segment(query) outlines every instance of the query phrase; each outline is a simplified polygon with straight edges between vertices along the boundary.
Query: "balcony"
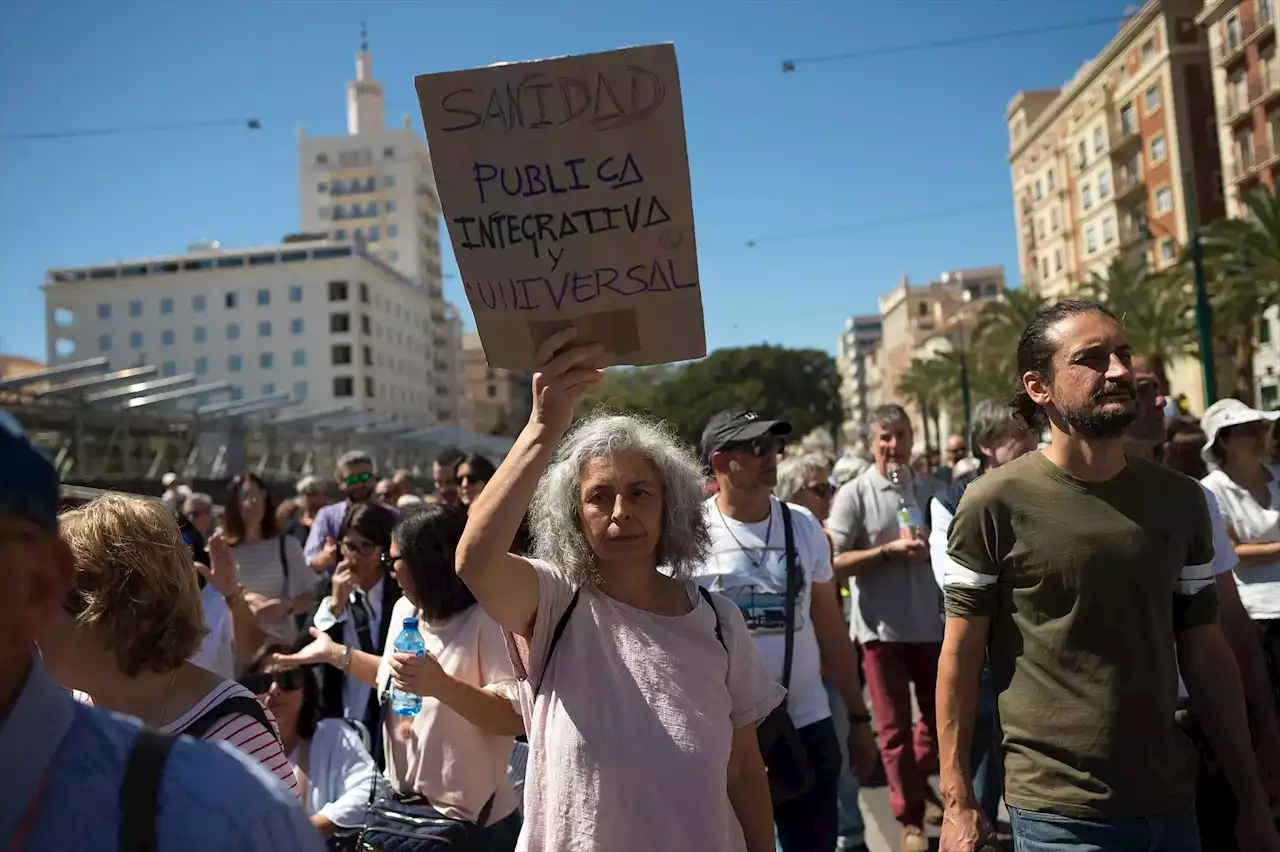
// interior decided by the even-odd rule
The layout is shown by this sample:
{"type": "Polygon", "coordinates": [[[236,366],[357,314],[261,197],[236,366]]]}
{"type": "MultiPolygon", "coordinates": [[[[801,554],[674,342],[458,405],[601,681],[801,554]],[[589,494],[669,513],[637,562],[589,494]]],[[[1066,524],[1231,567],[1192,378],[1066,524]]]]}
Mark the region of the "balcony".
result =
{"type": "Polygon", "coordinates": [[[376,188],[376,181],[373,177],[363,181],[356,179],[345,181],[338,180],[333,182],[330,187],[329,193],[330,197],[374,192],[376,188]]]}
{"type": "Polygon", "coordinates": [[[1257,16],[1248,22],[1242,22],[1237,35],[1232,34],[1229,27],[1227,40],[1214,49],[1214,64],[1223,65],[1230,64],[1242,56],[1246,47],[1251,43],[1274,32],[1274,12],[1270,5],[1258,5],[1257,16]]]}
{"type": "Polygon", "coordinates": [[[1240,149],[1238,158],[1228,166],[1228,175],[1233,182],[1239,184],[1256,178],[1261,170],[1273,164],[1277,158],[1266,143],[1261,143],[1252,147],[1240,149]]]}
{"type": "Polygon", "coordinates": [[[1280,93],[1280,69],[1263,65],[1260,79],[1250,84],[1248,88],[1249,94],[1249,107],[1270,104],[1280,93]]]}
{"type": "Polygon", "coordinates": [[[1252,113],[1250,105],[1251,98],[1247,96],[1241,96],[1231,91],[1231,87],[1228,87],[1223,103],[1218,106],[1218,120],[1220,124],[1233,125],[1250,120],[1252,113]]]}
{"type": "Polygon", "coordinates": [[[1117,121],[1111,129],[1109,152],[1112,157],[1122,157],[1136,145],[1140,145],[1141,137],[1135,124],[1127,125],[1123,122],[1117,121]]]}

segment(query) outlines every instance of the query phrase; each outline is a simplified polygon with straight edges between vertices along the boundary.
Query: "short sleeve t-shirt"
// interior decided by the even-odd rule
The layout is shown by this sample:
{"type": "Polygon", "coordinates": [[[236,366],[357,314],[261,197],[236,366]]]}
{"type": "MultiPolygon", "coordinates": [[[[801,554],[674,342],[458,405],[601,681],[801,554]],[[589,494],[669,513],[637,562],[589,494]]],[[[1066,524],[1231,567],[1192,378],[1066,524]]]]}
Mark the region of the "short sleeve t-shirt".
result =
{"type": "MultiPolygon", "coordinates": [[[[1280,468],[1270,467],[1270,506],[1265,508],[1245,489],[1238,485],[1220,469],[1209,473],[1201,482],[1216,496],[1226,525],[1240,543],[1280,543],[1280,468]]],[[[1269,620],[1280,619],[1280,559],[1269,563],[1255,564],[1236,572],[1236,581],[1241,601],[1252,620],[1269,620]]]]}
{"type": "Polygon", "coordinates": [[[551,637],[575,591],[551,564],[530,559],[538,580],[539,602],[530,643],[508,637],[512,661],[521,680],[520,700],[529,740],[523,829],[517,847],[520,852],[567,852],[597,850],[660,849],[669,852],[743,852],[746,841],[727,794],[727,770],[734,728],[756,724],[781,702],[785,691],[767,673],[737,606],[713,593],[714,613],[691,582],[686,586],[693,610],[683,616],[662,616],[627,606],[589,587],[583,588],[550,660],[546,658],[551,637]],[[727,650],[715,637],[717,619],[727,650]],[[539,694],[533,693],[546,668],[539,694]]]}
{"type": "Polygon", "coordinates": [[[1073,478],[1036,451],[985,474],[969,487],[952,522],[948,550],[953,563],[945,579],[948,617],[991,617],[989,657],[1004,736],[1006,802],[1011,806],[1087,819],[1137,818],[1177,810],[1193,800],[1196,754],[1175,721],[1177,685],[1175,634],[1184,629],[1213,622],[1217,614],[1212,528],[1202,489],[1189,477],[1142,459],[1131,458],[1122,472],[1106,482],[1086,482],[1073,478]]]}
{"type": "MultiPolygon", "coordinates": [[[[784,525],[780,502],[771,498],[771,518],[757,523],[742,523],[722,515],[713,496],[703,504],[713,545],[707,561],[694,578],[696,582],[726,597],[739,607],[770,677],[781,683],[785,651],[786,555],[784,525]]],[[[803,727],[830,717],[829,699],[821,679],[820,651],[810,615],[813,584],[832,580],[831,549],[823,527],[809,511],[790,503],[798,569],[805,580],[797,596],[793,658],[787,708],[796,727],[803,727]]]]}
{"type": "MultiPolygon", "coordinates": [[[[283,539],[284,563],[281,558],[281,540],[276,538],[238,544],[233,550],[241,583],[247,591],[269,598],[290,602],[303,595],[314,593],[318,577],[306,564],[301,546],[294,537],[285,535],[283,539]],[[285,574],[285,563],[288,567],[287,581],[285,574]]],[[[296,637],[296,623],[290,614],[268,622],[264,621],[260,624],[268,636],[268,642],[292,643],[296,637]]]]}
{"type": "MultiPolygon", "coordinates": [[[[924,643],[942,642],[941,593],[928,562],[912,563],[905,560],[890,560],[882,564],[867,568],[853,578],[851,592],[853,598],[851,634],[860,643],[875,641],[924,643]]],[[[904,503],[909,507],[917,507],[923,517],[934,493],[942,487],[934,477],[914,476],[911,487],[900,489],[873,467],[859,477],[841,487],[834,500],[828,523],[837,554],[879,547],[899,537],[897,512],[904,503]]]]}

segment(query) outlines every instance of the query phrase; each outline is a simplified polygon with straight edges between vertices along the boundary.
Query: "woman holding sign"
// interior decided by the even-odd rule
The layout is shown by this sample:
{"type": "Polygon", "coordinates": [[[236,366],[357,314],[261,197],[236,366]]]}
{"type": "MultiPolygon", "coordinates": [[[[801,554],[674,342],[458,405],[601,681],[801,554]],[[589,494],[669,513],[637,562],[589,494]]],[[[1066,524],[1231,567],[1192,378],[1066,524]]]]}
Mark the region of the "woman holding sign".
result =
{"type": "Polygon", "coordinates": [[[702,510],[702,476],[695,461],[662,426],[627,416],[591,418],[569,432],[575,401],[603,375],[586,365],[601,354],[600,346],[570,346],[577,333],[571,328],[549,339],[538,352],[542,368],[533,376],[534,411],[515,445],[472,507],[457,557],[457,570],[487,613],[504,627],[521,685],[521,703],[530,745],[524,824],[518,850],[610,850],[644,848],[694,852],[765,852],[774,848],[770,794],[754,727],[782,700],[783,689],[766,674],[737,606],[687,581],[709,543],[702,510]],[[530,503],[536,559],[507,552],[530,503]]]}

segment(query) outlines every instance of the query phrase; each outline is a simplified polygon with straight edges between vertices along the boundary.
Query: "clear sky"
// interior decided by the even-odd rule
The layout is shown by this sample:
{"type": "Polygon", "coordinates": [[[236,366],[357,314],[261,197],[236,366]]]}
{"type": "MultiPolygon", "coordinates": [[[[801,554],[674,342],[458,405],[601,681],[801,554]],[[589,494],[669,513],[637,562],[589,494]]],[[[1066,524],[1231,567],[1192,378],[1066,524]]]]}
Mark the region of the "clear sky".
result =
{"type": "MultiPolygon", "coordinates": [[[[320,136],[345,132],[345,84],[353,75],[360,19],[367,18],[375,75],[386,88],[389,125],[408,115],[421,134],[414,74],[661,41],[675,42],[681,72],[704,302],[710,348],[765,342],[833,349],[845,315],[871,312],[904,273],[922,282],[949,268],[1004,263],[1012,284],[1018,279],[1004,109],[1017,89],[1059,86],[1116,33],[1124,0],[824,0],[493,0],[116,0],[8,0],[0,5],[0,85],[4,90],[0,135],[257,117],[262,131],[227,128],[0,143],[0,351],[45,358],[42,281],[45,269],[183,251],[193,240],[216,239],[231,247],[271,243],[299,228],[297,130],[320,136]],[[1118,23],[991,43],[798,66],[794,74],[780,73],[784,60],[1110,17],[1118,23]],[[880,225],[834,230],[822,237],[770,241],[769,236],[870,222],[880,225]]],[[[445,291],[470,317],[450,253],[445,291]]]]}

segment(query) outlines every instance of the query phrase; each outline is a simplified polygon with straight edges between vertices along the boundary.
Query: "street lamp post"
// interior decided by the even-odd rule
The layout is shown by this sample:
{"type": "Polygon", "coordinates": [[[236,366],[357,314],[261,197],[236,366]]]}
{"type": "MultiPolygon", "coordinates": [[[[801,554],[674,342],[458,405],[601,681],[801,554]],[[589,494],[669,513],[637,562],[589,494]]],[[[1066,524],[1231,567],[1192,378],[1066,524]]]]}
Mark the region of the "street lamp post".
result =
{"type": "Polygon", "coordinates": [[[1203,252],[1196,205],[1195,188],[1190,172],[1186,172],[1183,178],[1187,193],[1187,207],[1191,256],[1194,278],[1195,312],[1206,408],[1217,400],[1216,375],[1212,329],[1212,310],[1207,296],[1203,252]]]}
{"type": "MultiPolygon", "coordinates": [[[[960,377],[964,431],[963,434],[966,441],[969,439],[971,423],[971,401],[967,359],[968,359],[968,347],[970,340],[964,323],[968,318],[964,317],[958,328],[960,367],[960,377]]],[[[961,296],[967,308],[973,297],[972,291],[966,288],[961,296]]]]}

